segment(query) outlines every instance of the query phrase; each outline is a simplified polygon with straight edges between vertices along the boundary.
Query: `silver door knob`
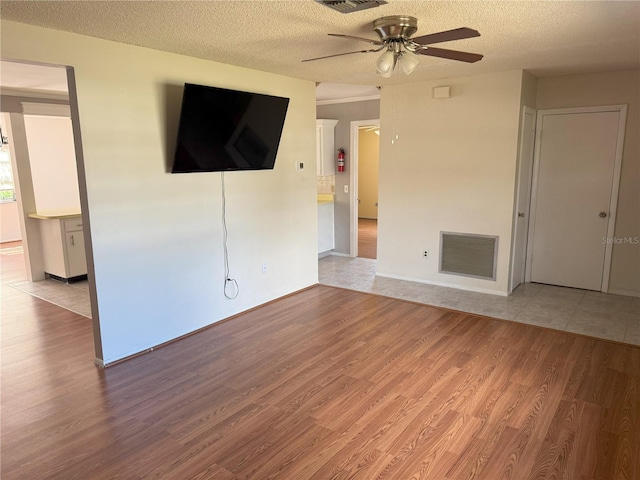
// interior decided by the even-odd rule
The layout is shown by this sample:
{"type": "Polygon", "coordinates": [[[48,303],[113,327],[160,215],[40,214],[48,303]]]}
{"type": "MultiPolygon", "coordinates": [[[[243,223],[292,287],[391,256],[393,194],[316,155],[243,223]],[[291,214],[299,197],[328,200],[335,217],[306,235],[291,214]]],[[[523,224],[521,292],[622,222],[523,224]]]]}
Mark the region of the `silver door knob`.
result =
{"type": "Polygon", "coordinates": [[[525,217],[525,213],[521,212],[518,212],[518,217],[525,217]]]}
{"type": "Polygon", "coordinates": [[[603,211],[602,210],[599,214],[600,219],[601,218],[603,218],[607,217],[607,212],[603,211]]]}

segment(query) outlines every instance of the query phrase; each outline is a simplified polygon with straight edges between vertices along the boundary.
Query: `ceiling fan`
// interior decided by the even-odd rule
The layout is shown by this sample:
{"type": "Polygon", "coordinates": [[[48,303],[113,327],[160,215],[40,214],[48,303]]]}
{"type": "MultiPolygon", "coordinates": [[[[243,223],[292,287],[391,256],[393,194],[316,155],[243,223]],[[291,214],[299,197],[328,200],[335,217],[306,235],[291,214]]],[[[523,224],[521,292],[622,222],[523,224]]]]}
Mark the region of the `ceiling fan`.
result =
{"type": "Polygon", "coordinates": [[[476,62],[482,59],[484,55],[434,47],[429,46],[432,44],[481,36],[478,31],[470,28],[464,27],[413,38],[410,37],[417,31],[417,18],[409,16],[386,16],[376,19],[373,23],[373,29],[381,39],[375,40],[344,34],[327,34],[330,36],[363,41],[375,46],[376,48],[355,51],[319,57],[303,60],[305,62],[358,53],[366,53],[384,51],[376,65],[378,74],[386,78],[392,75],[396,65],[407,75],[413,72],[419,63],[417,55],[425,55],[443,58],[470,63],[476,62]]]}

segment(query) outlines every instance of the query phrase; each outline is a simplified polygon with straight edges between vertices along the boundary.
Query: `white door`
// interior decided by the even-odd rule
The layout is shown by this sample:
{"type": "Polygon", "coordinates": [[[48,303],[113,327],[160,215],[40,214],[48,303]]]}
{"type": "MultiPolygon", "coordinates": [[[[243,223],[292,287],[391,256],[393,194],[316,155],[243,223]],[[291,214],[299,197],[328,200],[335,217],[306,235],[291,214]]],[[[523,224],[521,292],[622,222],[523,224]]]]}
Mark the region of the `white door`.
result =
{"type": "Polygon", "coordinates": [[[608,232],[612,231],[619,178],[619,165],[622,147],[620,130],[624,130],[625,107],[615,107],[611,109],[586,109],[538,111],[536,164],[531,243],[531,281],[536,282],[599,291],[603,289],[603,275],[611,255],[606,252],[608,232]],[[616,196],[612,195],[615,183],[616,196]]]}
{"type": "Polygon", "coordinates": [[[535,138],[535,121],[536,111],[527,107],[523,107],[520,136],[521,140],[518,161],[518,178],[514,217],[515,226],[510,290],[512,291],[525,280],[526,249],[527,241],[532,174],[535,138]]]}
{"type": "Polygon", "coordinates": [[[87,273],[87,269],[86,256],[84,242],[84,234],[82,230],[65,233],[66,246],[66,250],[68,266],[67,276],[70,278],[88,274],[87,273]]]}

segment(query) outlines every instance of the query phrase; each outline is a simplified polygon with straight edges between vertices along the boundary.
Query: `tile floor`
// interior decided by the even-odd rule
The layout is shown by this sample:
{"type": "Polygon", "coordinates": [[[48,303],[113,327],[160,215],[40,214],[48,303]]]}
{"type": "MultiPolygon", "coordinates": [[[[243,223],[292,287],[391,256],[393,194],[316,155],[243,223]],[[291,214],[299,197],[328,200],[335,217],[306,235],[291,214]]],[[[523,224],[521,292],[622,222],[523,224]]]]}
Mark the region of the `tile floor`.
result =
{"type": "Polygon", "coordinates": [[[52,279],[47,279],[42,281],[32,282],[26,280],[9,284],[12,287],[79,314],[91,319],[91,308],[88,285],[88,280],[68,284],[52,279]]]}
{"type": "Polygon", "coordinates": [[[587,335],[640,346],[640,298],[630,297],[531,283],[520,285],[510,297],[504,297],[381,277],[375,275],[376,261],[371,259],[329,256],[319,260],[319,280],[320,284],[340,287],[423,303],[508,320],[587,335]]]}

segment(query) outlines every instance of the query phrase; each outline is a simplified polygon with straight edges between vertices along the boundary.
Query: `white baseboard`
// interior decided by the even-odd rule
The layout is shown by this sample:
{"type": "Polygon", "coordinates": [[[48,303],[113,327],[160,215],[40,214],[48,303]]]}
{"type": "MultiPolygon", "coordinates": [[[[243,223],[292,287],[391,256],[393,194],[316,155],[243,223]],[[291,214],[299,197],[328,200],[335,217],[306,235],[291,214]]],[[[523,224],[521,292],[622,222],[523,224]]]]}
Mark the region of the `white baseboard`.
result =
{"type": "Polygon", "coordinates": [[[392,274],[376,273],[376,276],[401,280],[414,282],[424,284],[444,287],[474,292],[479,293],[488,294],[507,297],[508,293],[468,286],[459,285],[455,284],[451,284],[443,282],[437,282],[414,278],[395,275],[392,274]]]}
{"type": "Polygon", "coordinates": [[[345,257],[356,258],[354,257],[353,257],[349,254],[342,253],[340,252],[332,251],[328,253],[333,256],[345,257]]]}
{"type": "Polygon", "coordinates": [[[640,292],[634,291],[630,291],[614,289],[609,289],[607,293],[612,294],[626,296],[632,297],[636,297],[640,298],[640,292]]]}

